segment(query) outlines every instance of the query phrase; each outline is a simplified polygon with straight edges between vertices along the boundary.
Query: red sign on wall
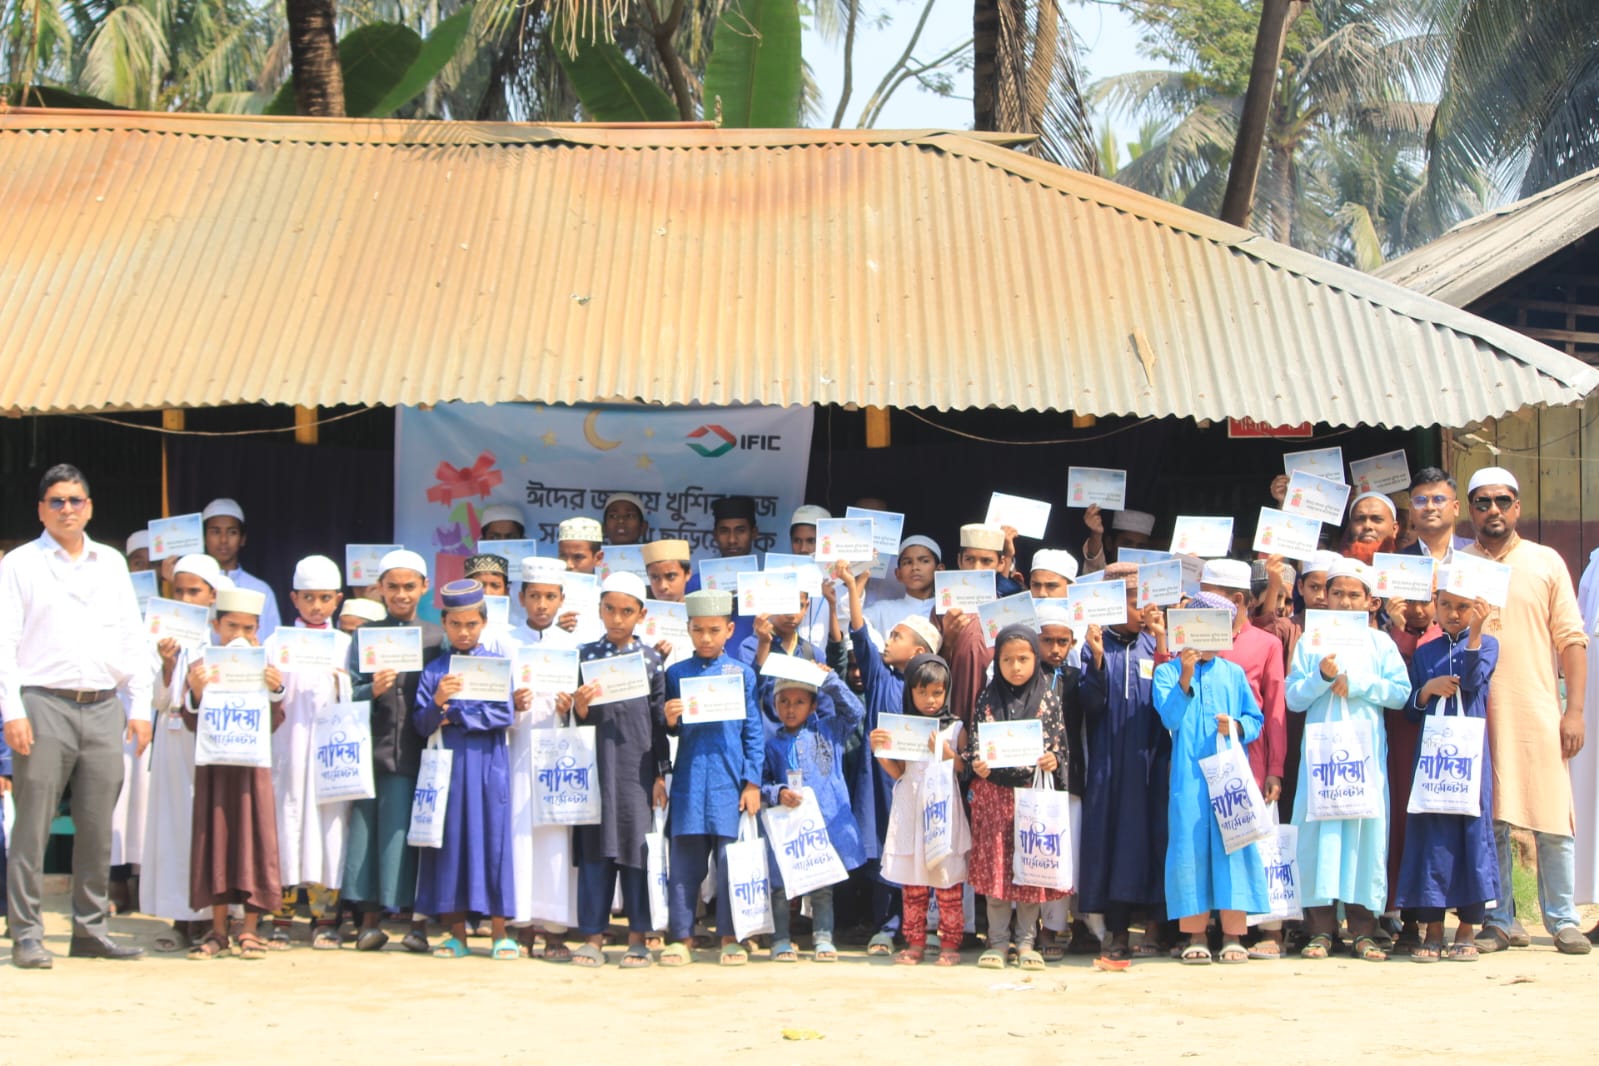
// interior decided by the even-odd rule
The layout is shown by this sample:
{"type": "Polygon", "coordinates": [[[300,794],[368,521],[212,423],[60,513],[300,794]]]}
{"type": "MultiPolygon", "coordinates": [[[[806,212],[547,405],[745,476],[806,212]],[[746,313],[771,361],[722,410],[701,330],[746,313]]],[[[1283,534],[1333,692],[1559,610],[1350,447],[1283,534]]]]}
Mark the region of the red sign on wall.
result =
{"type": "Polygon", "coordinates": [[[1312,423],[1306,422],[1295,425],[1270,424],[1248,418],[1230,418],[1228,420],[1228,437],[1234,439],[1306,439],[1313,436],[1312,423]]]}

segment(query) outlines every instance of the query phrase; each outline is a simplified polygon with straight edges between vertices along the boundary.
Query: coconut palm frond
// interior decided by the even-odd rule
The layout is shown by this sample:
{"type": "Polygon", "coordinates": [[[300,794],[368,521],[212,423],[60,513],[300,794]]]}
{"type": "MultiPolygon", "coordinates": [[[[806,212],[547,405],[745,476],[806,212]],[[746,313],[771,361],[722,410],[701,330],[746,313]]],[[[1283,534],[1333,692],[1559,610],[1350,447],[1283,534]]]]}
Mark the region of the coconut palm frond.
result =
{"type": "Polygon", "coordinates": [[[167,41],[160,25],[150,11],[137,4],[124,4],[111,12],[99,25],[87,41],[82,71],[82,84],[89,94],[124,107],[146,109],[153,107],[160,83],[169,66],[167,41]]]}
{"type": "Polygon", "coordinates": [[[1588,56],[1555,91],[1555,104],[1533,144],[1529,162],[1520,187],[1520,195],[1524,197],[1599,166],[1599,68],[1599,50],[1588,56]]]}

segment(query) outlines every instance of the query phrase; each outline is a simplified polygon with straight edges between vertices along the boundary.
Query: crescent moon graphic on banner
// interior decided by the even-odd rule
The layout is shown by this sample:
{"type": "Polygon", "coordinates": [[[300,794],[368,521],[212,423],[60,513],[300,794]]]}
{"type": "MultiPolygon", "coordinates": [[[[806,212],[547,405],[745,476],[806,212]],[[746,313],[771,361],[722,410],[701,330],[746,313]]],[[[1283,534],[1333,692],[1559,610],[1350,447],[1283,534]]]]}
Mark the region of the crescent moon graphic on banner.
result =
{"type": "Polygon", "coordinates": [[[619,447],[622,442],[618,440],[607,440],[600,435],[597,430],[597,420],[600,413],[597,409],[588,413],[583,424],[583,433],[588,443],[597,450],[611,450],[619,447]]]}

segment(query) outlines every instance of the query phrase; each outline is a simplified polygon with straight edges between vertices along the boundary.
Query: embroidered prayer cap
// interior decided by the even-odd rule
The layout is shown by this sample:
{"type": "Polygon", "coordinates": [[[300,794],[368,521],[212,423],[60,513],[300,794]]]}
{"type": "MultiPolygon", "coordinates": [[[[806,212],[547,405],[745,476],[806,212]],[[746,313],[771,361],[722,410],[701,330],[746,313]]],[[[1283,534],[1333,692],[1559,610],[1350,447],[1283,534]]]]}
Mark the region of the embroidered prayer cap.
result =
{"type": "Polygon", "coordinates": [[[808,682],[787,678],[777,678],[774,683],[774,695],[790,689],[796,689],[810,693],[814,695],[818,690],[817,686],[808,682]]]}
{"type": "Polygon", "coordinates": [[[912,547],[922,547],[931,552],[937,562],[942,562],[942,550],[938,543],[931,538],[923,535],[913,535],[903,539],[899,547],[899,555],[903,556],[904,552],[912,547]]]}
{"type": "MultiPolygon", "coordinates": [[[[1271,576],[1267,566],[1267,561],[1263,559],[1257,559],[1251,564],[1251,583],[1260,582],[1268,582],[1271,576]]],[[[1297,574],[1293,566],[1285,561],[1279,564],[1279,568],[1286,583],[1291,586],[1297,579],[1297,574]]]]}
{"type": "Polygon", "coordinates": [[[312,555],[302,559],[296,564],[293,574],[291,588],[296,591],[314,590],[323,591],[341,589],[343,584],[340,568],[332,559],[322,555],[312,555]]]}
{"type": "Polygon", "coordinates": [[[831,515],[828,510],[820,506],[807,504],[799,507],[792,513],[789,525],[791,530],[796,525],[816,525],[820,520],[831,519],[831,515]]]}
{"type": "Polygon", "coordinates": [[[1031,571],[1044,571],[1057,574],[1069,581],[1075,581],[1079,573],[1079,562],[1067,551],[1059,549],[1040,549],[1034,553],[1031,563],[1031,571]]]}
{"type": "Polygon", "coordinates": [[[1111,526],[1112,530],[1136,533],[1146,535],[1152,534],[1156,520],[1154,515],[1146,512],[1135,510],[1127,509],[1118,512],[1113,516],[1111,526]]]}
{"type": "Polygon", "coordinates": [[[207,522],[216,517],[230,517],[236,519],[242,525],[245,521],[244,513],[241,506],[234,500],[230,498],[216,498],[206,505],[202,512],[202,523],[207,522]]]}
{"type": "Polygon", "coordinates": [[[1005,544],[1005,532],[1000,526],[983,523],[974,523],[960,526],[960,546],[964,549],[986,550],[1003,552],[1005,544]]]}
{"type": "Polygon", "coordinates": [[[670,561],[689,563],[692,559],[692,550],[688,541],[680,539],[668,539],[644,543],[641,547],[641,555],[646,566],[657,562],[670,561]]]}
{"type": "Polygon", "coordinates": [[[496,522],[506,521],[513,522],[525,530],[526,526],[525,516],[521,508],[514,504],[501,502],[487,504],[479,514],[480,527],[485,527],[496,522]]]}
{"type": "Polygon", "coordinates": [[[645,516],[647,512],[643,501],[638,495],[629,492],[621,491],[608,494],[601,516],[608,516],[612,507],[619,503],[631,504],[637,509],[641,518],[645,516]]]}
{"type": "Polygon", "coordinates": [[[1500,467],[1488,467],[1476,471],[1471,477],[1468,483],[1467,495],[1469,499],[1476,490],[1484,486],[1506,485],[1519,496],[1519,483],[1515,476],[1507,469],[1500,467]]]}
{"type": "Polygon", "coordinates": [[[711,510],[715,522],[744,519],[753,526],[756,521],[756,506],[754,498],[747,495],[733,495],[719,498],[712,503],[711,510]]]}
{"type": "Polygon", "coordinates": [[[1069,612],[1062,601],[1047,601],[1035,600],[1035,618],[1037,625],[1041,628],[1048,625],[1058,625],[1070,628],[1072,624],[1069,612]]]}
{"type": "Polygon", "coordinates": [[[1236,617],[1236,606],[1230,599],[1217,593],[1202,591],[1188,598],[1186,607],[1190,609],[1211,609],[1226,610],[1230,617],[1236,617]]]}
{"type": "Polygon", "coordinates": [[[503,577],[509,577],[509,561],[504,557],[489,553],[471,555],[467,557],[463,569],[463,576],[470,577],[484,573],[497,574],[503,577]]]}
{"type": "Polygon", "coordinates": [[[421,555],[414,551],[402,548],[389,551],[382,556],[379,565],[379,573],[380,577],[392,569],[409,569],[421,575],[425,580],[428,576],[427,563],[421,555]]]}
{"type": "Polygon", "coordinates": [[[207,555],[197,553],[181,556],[174,565],[174,574],[185,573],[198,577],[215,589],[220,589],[224,580],[230,588],[233,583],[226,578],[216,560],[207,555]]]}
{"type": "Polygon", "coordinates": [[[557,558],[530,556],[521,560],[519,569],[521,583],[528,584],[564,585],[565,564],[557,558]]]}
{"type": "Polygon", "coordinates": [[[610,593],[622,593],[637,599],[641,604],[649,597],[644,580],[632,572],[618,571],[608,575],[601,586],[601,596],[610,593]]]}
{"type": "Polygon", "coordinates": [[[481,607],[484,603],[484,586],[479,582],[470,578],[446,583],[440,591],[441,608],[446,613],[454,611],[481,607]]]}
{"type": "Polygon", "coordinates": [[[265,605],[265,594],[254,589],[236,588],[219,589],[216,597],[215,610],[218,615],[229,613],[240,613],[259,617],[265,605]]]}
{"type": "Polygon", "coordinates": [[[125,547],[125,554],[130,555],[139,550],[148,550],[150,546],[150,538],[147,530],[138,530],[131,534],[127,539],[125,547]]]}
{"type": "Polygon", "coordinates": [[[1372,571],[1357,559],[1345,557],[1340,558],[1327,569],[1327,580],[1330,585],[1333,580],[1342,577],[1354,577],[1361,581],[1366,587],[1368,592],[1372,591],[1373,582],[1372,571]]]}
{"type": "Polygon", "coordinates": [[[1200,580],[1201,584],[1245,591],[1250,590],[1252,570],[1249,563],[1237,560],[1221,558],[1209,560],[1204,564],[1200,580]]]}
{"type": "Polygon", "coordinates": [[[1336,552],[1328,550],[1316,550],[1311,559],[1303,564],[1303,576],[1313,573],[1326,573],[1334,563],[1344,558],[1336,552]]]}
{"type": "Polygon", "coordinates": [[[1368,491],[1357,495],[1349,504],[1349,514],[1353,515],[1356,506],[1363,501],[1369,499],[1380,500],[1390,512],[1391,516],[1397,519],[1397,508],[1393,501],[1387,494],[1375,491],[1368,491]]]}
{"type": "Polygon", "coordinates": [[[908,630],[921,640],[928,648],[930,652],[936,654],[939,650],[941,643],[941,636],[939,630],[926,618],[916,615],[912,615],[898,622],[895,628],[902,627],[908,630]]]}
{"type": "Polygon", "coordinates": [[[731,593],[724,590],[701,589],[686,595],[683,601],[688,618],[715,617],[731,617],[733,613],[733,597],[731,593]]]}
{"type": "Polygon", "coordinates": [[[603,539],[603,530],[599,521],[585,516],[575,516],[559,523],[557,534],[557,541],[575,541],[593,543],[600,543],[603,539]]]}
{"type": "Polygon", "coordinates": [[[1138,564],[1118,561],[1109,565],[1102,571],[1103,579],[1108,581],[1119,580],[1136,579],[1138,571],[1138,564]]]}
{"type": "Polygon", "coordinates": [[[352,597],[344,601],[340,614],[360,618],[370,622],[376,622],[384,620],[388,615],[383,605],[375,601],[362,597],[352,597]]]}

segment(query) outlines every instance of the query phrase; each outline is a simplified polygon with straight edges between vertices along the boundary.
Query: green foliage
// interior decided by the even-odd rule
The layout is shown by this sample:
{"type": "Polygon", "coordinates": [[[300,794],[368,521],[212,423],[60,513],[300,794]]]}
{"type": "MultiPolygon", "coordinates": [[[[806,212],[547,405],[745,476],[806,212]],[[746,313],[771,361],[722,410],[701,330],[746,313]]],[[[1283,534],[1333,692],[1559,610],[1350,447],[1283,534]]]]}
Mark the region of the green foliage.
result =
{"type": "MultiPolygon", "coordinates": [[[[419,96],[453,59],[471,27],[471,9],[468,5],[438,24],[425,41],[411,27],[391,22],[375,22],[357,27],[339,41],[339,54],[344,84],[346,113],[352,117],[387,117],[419,96]]],[[[264,111],[268,114],[291,115],[295,113],[294,89],[291,75],[264,111]]]]}
{"type": "Polygon", "coordinates": [[[707,117],[715,117],[715,100],[720,99],[723,125],[738,128],[785,128],[799,125],[802,80],[801,27],[796,0],[729,0],[717,21],[704,80],[704,104],[707,117]]]}
{"type": "MultiPolygon", "coordinates": [[[[1121,6],[1143,30],[1141,49],[1147,56],[1184,71],[1197,87],[1218,95],[1241,97],[1248,83],[1262,0],[1122,0],[1121,6]]],[[[1292,65],[1305,55],[1322,33],[1314,11],[1306,10],[1291,26],[1284,47],[1284,63],[1292,65]]]]}
{"type": "MultiPolygon", "coordinates": [[[[585,40],[579,36],[576,54],[569,54],[562,46],[557,46],[557,56],[563,71],[577,93],[585,114],[591,121],[612,122],[675,121],[680,117],[677,107],[665,91],[624,56],[619,46],[612,42],[585,40]]],[[[561,40],[563,35],[556,33],[555,40],[561,40]]]]}

